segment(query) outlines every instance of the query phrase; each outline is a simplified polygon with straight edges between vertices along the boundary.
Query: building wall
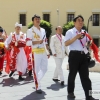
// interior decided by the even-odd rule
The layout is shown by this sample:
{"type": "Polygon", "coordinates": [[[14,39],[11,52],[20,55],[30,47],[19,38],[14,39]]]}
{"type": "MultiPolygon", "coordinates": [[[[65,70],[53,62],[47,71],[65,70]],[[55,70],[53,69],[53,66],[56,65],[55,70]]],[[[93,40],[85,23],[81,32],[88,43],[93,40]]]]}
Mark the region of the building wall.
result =
{"type": "MultiPolygon", "coordinates": [[[[37,14],[41,16],[42,19],[42,13],[50,13],[50,21],[53,26],[53,30],[52,34],[55,34],[55,28],[58,24],[59,25],[63,26],[67,21],[67,13],[75,13],[75,16],[79,14],[83,15],[83,16],[85,20],[85,25],[87,25],[88,19],[92,14],[93,13],[100,13],[100,0],[68,0],[0,0],[0,26],[4,27],[8,34],[13,31],[14,31],[14,24],[19,21],[19,13],[26,13],[27,15],[27,16],[26,20],[27,24],[31,21],[31,17],[35,14],[37,14]],[[58,18],[57,9],[59,9],[59,19],[58,18]],[[58,19],[59,20],[59,24],[58,21],[58,19]]],[[[89,27],[89,33],[92,35],[100,35],[100,26],[92,26],[92,22],[90,20],[89,27]]],[[[25,26],[22,29],[25,33],[27,29],[27,26],[25,26]]]]}

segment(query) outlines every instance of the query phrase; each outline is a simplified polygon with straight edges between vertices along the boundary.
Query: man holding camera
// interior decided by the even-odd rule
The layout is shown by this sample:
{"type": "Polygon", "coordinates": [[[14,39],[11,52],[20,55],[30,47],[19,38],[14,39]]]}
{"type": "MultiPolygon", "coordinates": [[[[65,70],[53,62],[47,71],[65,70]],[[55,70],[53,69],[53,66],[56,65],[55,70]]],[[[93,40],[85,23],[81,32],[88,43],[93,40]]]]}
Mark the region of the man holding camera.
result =
{"type": "Polygon", "coordinates": [[[85,55],[89,52],[88,51],[85,45],[86,43],[86,36],[83,34],[80,33],[84,33],[84,29],[83,31],[82,29],[84,22],[84,18],[80,15],[78,15],[78,16],[74,18],[73,22],[74,22],[75,27],[67,31],[65,37],[65,45],[68,46],[69,46],[70,53],[69,54],[69,61],[68,59],[69,65],[69,69],[68,84],[68,90],[67,88],[68,94],[68,98],[75,98],[74,92],[75,82],[75,78],[78,71],[79,73],[82,85],[83,88],[85,93],[86,99],[87,100],[97,100],[95,99],[91,96],[89,95],[89,91],[92,90],[91,84],[91,80],[89,78],[88,62],[87,55],[85,55]]]}

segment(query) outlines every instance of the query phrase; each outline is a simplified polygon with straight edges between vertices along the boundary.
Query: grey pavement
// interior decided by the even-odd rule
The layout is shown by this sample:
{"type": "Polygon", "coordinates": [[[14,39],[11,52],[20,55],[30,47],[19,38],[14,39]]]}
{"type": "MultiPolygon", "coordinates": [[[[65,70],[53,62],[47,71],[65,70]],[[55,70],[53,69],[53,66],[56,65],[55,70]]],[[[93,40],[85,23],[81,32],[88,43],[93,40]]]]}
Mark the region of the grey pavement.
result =
{"type": "MultiPolygon", "coordinates": [[[[73,100],[71,99],[67,99],[67,86],[68,72],[70,71],[66,70],[67,60],[67,56],[64,60],[63,65],[62,64],[64,74],[65,82],[65,86],[61,86],[59,82],[57,83],[53,82],[52,79],[55,67],[55,62],[52,56],[51,56],[49,60],[48,66],[48,70],[45,76],[44,77],[41,82],[41,85],[43,92],[42,94],[37,94],[35,91],[35,86],[33,81],[33,77],[29,77],[26,73],[24,76],[26,79],[24,81],[20,81],[18,80],[18,76],[17,71],[14,75],[13,78],[9,78],[9,76],[5,73],[3,71],[3,75],[1,76],[0,77],[0,100],[73,100]]],[[[85,97],[84,92],[81,85],[80,79],[78,74],[77,74],[75,82],[75,92],[74,92],[76,96],[76,99],[74,100],[85,100],[85,97]]],[[[98,73],[90,72],[90,78],[92,82],[93,91],[94,90],[98,90],[100,92],[100,73],[98,73]]],[[[93,96],[99,100],[100,100],[100,93],[97,95],[98,94],[93,94],[93,96]]]]}

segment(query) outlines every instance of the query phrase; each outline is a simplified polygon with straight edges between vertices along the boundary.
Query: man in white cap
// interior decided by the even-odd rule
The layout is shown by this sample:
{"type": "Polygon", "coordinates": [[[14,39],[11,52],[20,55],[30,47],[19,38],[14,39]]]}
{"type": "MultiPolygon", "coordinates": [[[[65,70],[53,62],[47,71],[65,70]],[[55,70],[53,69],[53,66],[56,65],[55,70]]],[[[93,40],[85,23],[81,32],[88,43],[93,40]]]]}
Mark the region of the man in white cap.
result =
{"type": "MultiPolygon", "coordinates": [[[[27,66],[27,60],[26,55],[24,49],[24,48],[26,44],[26,36],[22,31],[21,33],[22,24],[20,24],[16,22],[15,27],[15,32],[11,33],[9,37],[6,39],[5,44],[6,48],[9,49],[10,48],[11,49],[9,62],[6,63],[9,65],[6,65],[10,68],[11,74],[10,72],[9,77],[11,77],[15,71],[16,69],[18,71],[19,75],[19,80],[24,80],[24,78],[22,78],[22,75],[25,74],[27,66]]],[[[6,69],[8,69],[7,67],[6,69]]]]}
{"type": "Polygon", "coordinates": [[[48,48],[47,47],[46,34],[44,29],[40,27],[40,16],[36,15],[35,14],[32,18],[32,21],[34,25],[32,28],[27,31],[27,41],[28,39],[27,44],[27,46],[32,46],[33,56],[34,56],[33,60],[34,58],[34,63],[33,67],[34,71],[33,69],[34,74],[34,78],[35,82],[36,90],[37,93],[42,93],[41,86],[40,82],[43,77],[47,71],[48,61],[48,57],[50,56],[48,50],[47,50],[48,48]]]}

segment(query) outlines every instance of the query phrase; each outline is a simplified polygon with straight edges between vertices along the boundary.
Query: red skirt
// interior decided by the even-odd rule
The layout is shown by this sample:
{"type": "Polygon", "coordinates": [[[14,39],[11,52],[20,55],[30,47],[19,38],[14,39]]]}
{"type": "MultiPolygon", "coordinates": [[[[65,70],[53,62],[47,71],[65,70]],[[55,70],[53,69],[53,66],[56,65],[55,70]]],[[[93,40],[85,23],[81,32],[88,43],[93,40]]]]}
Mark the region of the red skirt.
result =
{"type": "Polygon", "coordinates": [[[0,71],[4,70],[3,69],[4,57],[5,56],[1,57],[0,58],[0,71]]]}

